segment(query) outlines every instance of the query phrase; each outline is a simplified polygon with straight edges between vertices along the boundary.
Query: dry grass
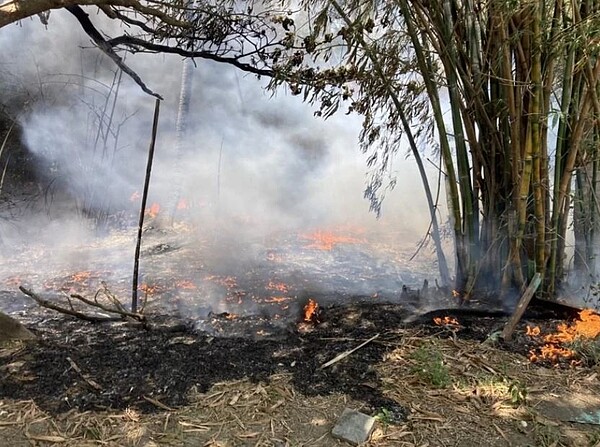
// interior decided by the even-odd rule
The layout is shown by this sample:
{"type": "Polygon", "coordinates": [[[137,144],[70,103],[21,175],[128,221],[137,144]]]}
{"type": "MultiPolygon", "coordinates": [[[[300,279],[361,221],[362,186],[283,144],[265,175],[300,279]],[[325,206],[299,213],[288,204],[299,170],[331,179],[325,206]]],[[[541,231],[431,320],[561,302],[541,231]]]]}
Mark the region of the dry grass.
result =
{"type": "MultiPolygon", "coordinates": [[[[599,393],[600,385],[596,371],[592,369],[549,369],[530,364],[526,358],[474,341],[425,337],[413,330],[404,330],[383,362],[373,366],[377,371],[384,394],[410,409],[409,421],[399,424],[390,423],[383,411],[369,445],[381,447],[396,446],[577,446],[599,445],[600,432],[597,426],[562,423],[538,412],[538,404],[545,395],[568,396],[573,393],[599,393]],[[434,385],[436,374],[448,379],[434,385]]],[[[50,415],[39,409],[33,401],[0,401],[0,445],[21,446],[37,445],[88,446],[314,446],[347,445],[330,437],[331,428],[346,405],[361,410],[361,403],[351,401],[343,394],[309,397],[296,392],[289,374],[272,376],[267,384],[244,381],[216,383],[207,393],[190,392],[190,404],[182,408],[170,409],[158,401],[148,398],[158,409],[155,414],[142,414],[134,410],[79,413],[75,410],[61,415],[50,415]]],[[[352,362],[352,357],[361,355],[359,351],[339,363],[352,362]]]]}

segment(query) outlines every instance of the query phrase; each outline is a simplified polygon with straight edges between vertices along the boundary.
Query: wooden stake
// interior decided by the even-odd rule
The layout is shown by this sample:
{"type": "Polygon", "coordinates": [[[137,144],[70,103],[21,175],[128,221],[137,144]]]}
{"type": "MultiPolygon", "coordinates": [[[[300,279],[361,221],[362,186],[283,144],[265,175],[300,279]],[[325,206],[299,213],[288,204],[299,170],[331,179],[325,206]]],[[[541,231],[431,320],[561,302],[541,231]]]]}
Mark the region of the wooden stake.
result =
{"type": "Polygon", "coordinates": [[[157,133],[158,121],[160,105],[160,99],[156,99],[152,131],[151,140],[148,155],[146,173],[144,187],[142,195],[141,206],[139,218],[137,238],[134,260],[133,278],[132,285],[132,290],[131,313],[137,313],[138,295],[139,259],[141,244],[142,232],[150,180],[157,133]]]}
{"type": "Polygon", "coordinates": [[[504,340],[510,340],[518,323],[523,315],[528,305],[541,282],[541,277],[540,273],[536,273],[532,279],[529,285],[521,297],[517,306],[511,317],[503,329],[501,336],[504,340]]]}

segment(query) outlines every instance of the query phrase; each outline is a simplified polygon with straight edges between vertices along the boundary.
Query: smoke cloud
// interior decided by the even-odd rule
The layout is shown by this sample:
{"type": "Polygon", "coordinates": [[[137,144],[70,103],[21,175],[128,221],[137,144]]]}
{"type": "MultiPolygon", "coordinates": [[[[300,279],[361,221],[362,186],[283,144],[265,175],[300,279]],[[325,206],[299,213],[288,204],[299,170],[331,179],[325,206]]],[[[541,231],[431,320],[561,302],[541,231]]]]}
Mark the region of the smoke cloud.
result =
{"type": "MultiPolygon", "coordinates": [[[[365,158],[358,148],[359,118],[342,114],[325,121],[314,117],[312,108],[283,89],[274,94],[264,91],[264,83],[231,67],[200,60],[192,71],[193,82],[186,136],[179,155],[175,131],[183,62],[179,57],[160,55],[127,55],[127,63],[141,75],[147,85],[165,97],[161,111],[149,202],[159,204],[162,214],[176,213],[176,218],[186,218],[203,229],[217,227],[219,235],[248,240],[264,238],[276,232],[295,232],[344,224],[365,228],[374,235],[384,235],[411,251],[427,229],[428,215],[420,179],[411,159],[405,160],[401,150],[394,167],[399,182],[384,204],[383,217],[377,221],[363,195],[365,184],[365,158]],[[185,210],[167,209],[175,194],[185,210]]],[[[35,215],[23,216],[16,227],[10,219],[0,221],[0,232],[6,245],[16,247],[34,241],[53,246],[53,259],[71,259],[74,253],[65,247],[94,239],[89,217],[101,214],[129,226],[134,225],[145,171],[154,101],[126,76],[120,78],[115,66],[94,48],[67,11],[53,11],[47,29],[35,18],[0,31],[0,44],[5,51],[0,76],[6,94],[3,106],[17,117],[23,129],[23,140],[35,163],[36,172],[48,184],[48,191],[39,192],[44,204],[35,215]]]]}

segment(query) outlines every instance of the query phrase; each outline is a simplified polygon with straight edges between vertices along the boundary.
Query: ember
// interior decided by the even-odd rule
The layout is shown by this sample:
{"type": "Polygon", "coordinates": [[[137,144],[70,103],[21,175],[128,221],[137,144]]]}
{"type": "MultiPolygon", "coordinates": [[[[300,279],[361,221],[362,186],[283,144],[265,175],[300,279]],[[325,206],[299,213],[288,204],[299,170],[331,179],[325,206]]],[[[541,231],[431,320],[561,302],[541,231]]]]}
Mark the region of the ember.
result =
{"type": "Polygon", "coordinates": [[[287,284],[283,283],[277,283],[270,280],[266,286],[264,287],[268,290],[274,291],[278,291],[284,293],[288,293],[289,291],[289,287],[287,284]]]}
{"type": "Polygon", "coordinates": [[[307,303],[304,308],[304,322],[318,322],[319,304],[313,299],[309,299],[307,303]]]}
{"type": "Polygon", "coordinates": [[[228,289],[232,289],[237,287],[237,281],[235,277],[229,276],[209,275],[204,278],[205,281],[209,281],[215,283],[224,287],[228,289]]]}
{"type": "Polygon", "coordinates": [[[186,280],[181,280],[176,283],[176,285],[178,288],[190,290],[197,289],[197,287],[192,281],[186,280]]]}
{"type": "MultiPolygon", "coordinates": [[[[283,303],[292,299],[291,297],[280,296],[276,296],[274,297],[269,297],[264,299],[264,302],[267,303],[283,303]]],[[[286,308],[287,308],[287,306],[283,307],[286,308]]]]}
{"type": "Polygon", "coordinates": [[[311,241],[312,242],[304,247],[307,248],[331,251],[337,244],[350,244],[365,243],[364,239],[359,239],[354,237],[337,234],[330,231],[324,231],[318,230],[312,233],[300,235],[301,238],[311,241]]]}
{"type": "Polygon", "coordinates": [[[151,295],[157,293],[159,289],[160,288],[156,285],[151,286],[145,283],[143,283],[138,286],[138,289],[148,295],[151,295]]]}

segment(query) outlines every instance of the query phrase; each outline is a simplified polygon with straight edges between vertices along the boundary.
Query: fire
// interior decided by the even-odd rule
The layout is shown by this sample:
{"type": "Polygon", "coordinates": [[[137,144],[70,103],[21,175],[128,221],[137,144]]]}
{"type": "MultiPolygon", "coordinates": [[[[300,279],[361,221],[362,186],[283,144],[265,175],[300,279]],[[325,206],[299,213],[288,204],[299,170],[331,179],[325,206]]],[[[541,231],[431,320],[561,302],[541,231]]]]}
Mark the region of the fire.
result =
{"type": "MultiPolygon", "coordinates": [[[[545,344],[538,350],[531,350],[529,357],[530,361],[534,362],[542,359],[557,363],[561,360],[570,360],[573,365],[579,364],[573,359],[578,356],[575,351],[563,346],[579,339],[596,339],[600,333],[600,315],[593,310],[589,309],[584,309],[579,314],[578,320],[570,324],[561,323],[557,327],[557,332],[543,336],[543,340],[545,344]]],[[[532,327],[528,326],[525,334],[533,338],[541,336],[541,331],[539,327],[532,327]]]]}
{"type": "Polygon", "coordinates": [[[159,288],[157,285],[152,285],[152,286],[145,283],[143,283],[138,286],[138,289],[148,295],[151,295],[157,292],[159,288]]]}
{"type": "Polygon", "coordinates": [[[319,307],[318,303],[317,303],[314,299],[310,298],[304,308],[304,321],[307,322],[311,322],[316,320],[318,315],[319,307]]]}
{"type": "Polygon", "coordinates": [[[77,272],[72,275],[71,276],[71,281],[78,283],[83,283],[89,279],[90,279],[91,275],[91,271],[80,271],[82,272],[77,272]]]}
{"type": "Polygon", "coordinates": [[[446,316],[444,317],[437,317],[433,318],[433,320],[436,325],[443,326],[459,326],[460,324],[457,319],[456,319],[452,317],[446,316]]]}
{"type": "Polygon", "coordinates": [[[181,210],[188,209],[189,207],[188,203],[185,198],[184,200],[183,198],[179,200],[177,204],[177,210],[181,210]]]}
{"type": "Polygon", "coordinates": [[[210,281],[224,287],[228,289],[233,289],[237,287],[237,281],[235,277],[231,276],[227,276],[209,275],[204,278],[205,281],[210,281]]]}
{"type": "Polygon", "coordinates": [[[279,296],[275,296],[273,297],[265,298],[264,301],[266,303],[277,303],[279,304],[284,303],[292,299],[291,297],[279,296]]]}
{"type": "Polygon", "coordinates": [[[192,281],[186,280],[180,280],[182,281],[178,281],[176,284],[177,287],[183,289],[192,290],[197,289],[197,287],[192,281]]]}
{"type": "Polygon", "coordinates": [[[151,218],[155,218],[158,214],[160,210],[160,205],[157,203],[153,203],[150,207],[145,210],[145,215],[146,215],[151,218]]]}
{"type": "Polygon", "coordinates": [[[352,244],[363,243],[365,239],[361,239],[354,237],[346,236],[329,231],[318,230],[312,233],[299,235],[301,238],[306,239],[311,242],[304,247],[308,248],[330,251],[338,244],[352,244]]]}
{"type": "Polygon", "coordinates": [[[274,282],[271,279],[265,287],[267,290],[276,291],[284,293],[288,293],[289,291],[289,287],[287,284],[274,282]]]}
{"type": "Polygon", "coordinates": [[[134,191],[130,197],[129,201],[134,202],[140,199],[141,197],[141,196],[138,191],[134,191]]]}

